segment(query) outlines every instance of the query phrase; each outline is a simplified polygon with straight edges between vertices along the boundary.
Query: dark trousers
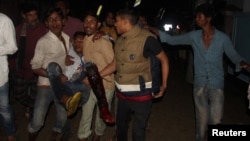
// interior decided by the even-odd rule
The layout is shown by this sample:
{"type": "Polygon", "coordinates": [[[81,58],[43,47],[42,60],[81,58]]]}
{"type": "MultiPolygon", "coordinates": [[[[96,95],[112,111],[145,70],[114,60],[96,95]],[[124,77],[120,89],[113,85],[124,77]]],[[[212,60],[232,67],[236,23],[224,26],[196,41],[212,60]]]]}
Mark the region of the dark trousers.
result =
{"type": "Polygon", "coordinates": [[[13,92],[15,97],[19,102],[25,106],[30,107],[34,107],[34,104],[37,91],[37,77],[29,78],[30,79],[24,78],[19,74],[17,74],[16,76],[15,74],[14,83],[13,92]]]}
{"type": "Polygon", "coordinates": [[[118,98],[117,109],[116,121],[117,129],[117,140],[120,141],[128,141],[128,136],[127,138],[128,133],[129,123],[133,115],[133,124],[132,135],[133,141],[145,141],[145,131],[147,124],[147,123],[151,110],[152,101],[138,102],[134,102],[128,101],[124,99],[118,98]]]}

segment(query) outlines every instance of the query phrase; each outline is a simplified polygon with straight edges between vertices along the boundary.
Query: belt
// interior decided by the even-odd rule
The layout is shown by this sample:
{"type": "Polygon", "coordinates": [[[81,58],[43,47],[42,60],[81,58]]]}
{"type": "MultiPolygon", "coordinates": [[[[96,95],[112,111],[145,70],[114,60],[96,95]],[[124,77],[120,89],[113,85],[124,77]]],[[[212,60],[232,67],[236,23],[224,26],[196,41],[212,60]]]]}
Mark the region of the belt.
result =
{"type": "MultiPolygon", "coordinates": [[[[141,88],[140,84],[130,85],[126,85],[120,84],[115,81],[115,84],[118,90],[122,92],[124,91],[129,92],[136,91],[140,91],[141,89],[141,88]]],[[[151,89],[152,87],[152,82],[145,82],[145,84],[144,88],[147,89],[151,89]]]]}
{"type": "Polygon", "coordinates": [[[150,94],[148,94],[140,96],[128,96],[124,95],[120,92],[115,93],[117,94],[117,97],[123,99],[134,102],[141,102],[148,101],[152,100],[152,95],[150,94]]]}

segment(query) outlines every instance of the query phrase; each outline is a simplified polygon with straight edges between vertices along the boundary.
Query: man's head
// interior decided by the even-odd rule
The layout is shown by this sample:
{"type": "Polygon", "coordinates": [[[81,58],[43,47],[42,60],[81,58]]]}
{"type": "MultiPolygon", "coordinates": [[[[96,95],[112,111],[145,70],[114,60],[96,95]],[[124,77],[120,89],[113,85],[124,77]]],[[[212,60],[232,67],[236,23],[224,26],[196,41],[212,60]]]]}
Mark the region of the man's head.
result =
{"type": "Polygon", "coordinates": [[[115,17],[113,16],[115,16],[113,12],[109,11],[111,12],[108,12],[106,13],[105,22],[107,26],[113,27],[115,22],[115,17]]]}
{"type": "Polygon", "coordinates": [[[86,34],[85,33],[81,31],[78,31],[74,33],[73,40],[73,45],[74,49],[77,54],[82,54],[83,44],[83,40],[86,34]]]}
{"type": "Polygon", "coordinates": [[[101,23],[99,19],[99,18],[94,11],[89,11],[84,15],[83,22],[83,27],[86,34],[88,36],[95,34],[98,30],[101,25],[101,23]]]}
{"type": "Polygon", "coordinates": [[[49,9],[46,13],[45,18],[45,23],[49,30],[55,34],[55,35],[60,36],[63,29],[64,23],[64,16],[60,8],[51,8],[53,9],[49,9]]]}
{"type": "Polygon", "coordinates": [[[125,9],[118,11],[116,14],[116,19],[115,26],[118,33],[118,34],[122,34],[130,30],[133,26],[137,24],[138,20],[139,19],[137,14],[134,13],[134,12],[127,9],[125,9]]]}
{"type": "Polygon", "coordinates": [[[143,28],[145,26],[147,26],[147,21],[146,16],[142,15],[139,16],[139,21],[138,22],[139,26],[143,28]]]}
{"type": "Polygon", "coordinates": [[[27,23],[31,25],[35,25],[38,21],[38,11],[37,7],[33,4],[25,4],[22,8],[21,12],[22,16],[22,17],[25,21],[27,23]]]}
{"type": "Polygon", "coordinates": [[[212,4],[206,3],[204,4],[202,4],[198,6],[195,10],[195,18],[196,24],[200,27],[205,26],[203,25],[211,24],[212,20],[215,16],[216,15],[215,10],[212,4]]]}
{"type": "Polygon", "coordinates": [[[70,11],[69,8],[70,10],[69,6],[69,2],[66,0],[57,0],[55,4],[55,7],[60,8],[62,11],[65,17],[65,19],[68,15],[70,11]]]}

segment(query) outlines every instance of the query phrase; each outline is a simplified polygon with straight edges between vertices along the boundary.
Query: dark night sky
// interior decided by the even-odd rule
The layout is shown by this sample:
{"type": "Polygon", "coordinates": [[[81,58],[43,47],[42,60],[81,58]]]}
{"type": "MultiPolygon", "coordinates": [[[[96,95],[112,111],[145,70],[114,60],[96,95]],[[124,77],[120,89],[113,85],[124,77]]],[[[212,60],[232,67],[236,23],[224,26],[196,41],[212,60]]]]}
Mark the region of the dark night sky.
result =
{"type": "MultiPolygon", "coordinates": [[[[179,9],[186,10],[184,11],[191,10],[192,8],[192,1],[195,1],[193,0],[141,0],[141,4],[136,8],[136,10],[141,12],[149,17],[153,17],[157,15],[158,10],[161,8],[165,8],[167,12],[168,11],[172,11],[170,12],[176,11],[179,9]]],[[[114,11],[116,11],[122,8],[125,8],[127,3],[131,3],[129,4],[133,6],[134,0],[87,0],[73,0],[71,4],[72,10],[72,14],[78,17],[80,17],[83,12],[87,10],[97,10],[98,7],[101,3],[103,6],[102,15],[103,17],[103,15],[107,9],[111,9],[114,11]]]]}
{"type": "MultiPolygon", "coordinates": [[[[99,5],[101,4],[103,5],[103,9],[101,15],[102,19],[105,13],[109,8],[115,12],[120,9],[125,8],[128,3],[132,6],[135,0],[69,0],[71,8],[71,16],[74,16],[82,19],[82,17],[85,11],[90,10],[97,10],[99,5]]],[[[160,8],[164,8],[166,9],[166,13],[170,11],[172,12],[177,11],[180,9],[183,11],[192,10],[193,1],[196,1],[194,0],[141,0],[141,4],[137,7],[135,9],[144,15],[145,15],[150,19],[154,18],[157,14],[160,8]]],[[[10,3],[12,1],[16,2],[18,7],[16,8],[11,9],[11,4],[7,5],[3,7],[8,7],[10,8],[5,8],[5,12],[10,15],[15,21],[16,24],[17,22],[18,24],[20,15],[18,13],[17,15],[18,11],[22,6],[20,6],[26,2],[29,2],[34,3],[39,7],[41,14],[46,11],[47,8],[52,6],[55,2],[57,0],[38,0],[34,1],[34,0],[11,0],[7,3],[10,3]]]]}

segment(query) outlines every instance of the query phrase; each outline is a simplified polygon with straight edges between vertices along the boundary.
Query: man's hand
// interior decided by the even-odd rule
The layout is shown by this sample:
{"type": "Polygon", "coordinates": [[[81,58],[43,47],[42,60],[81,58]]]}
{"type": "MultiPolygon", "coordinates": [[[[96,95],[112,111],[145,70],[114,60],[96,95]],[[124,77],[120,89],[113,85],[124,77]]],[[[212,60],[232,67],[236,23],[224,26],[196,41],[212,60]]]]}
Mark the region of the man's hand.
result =
{"type": "Polygon", "coordinates": [[[62,74],[61,79],[62,84],[65,84],[68,79],[67,76],[63,75],[62,74]]]}
{"type": "Polygon", "coordinates": [[[86,77],[82,80],[82,84],[83,82],[86,86],[91,88],[91,86],[89,82],[87,77],[86,77]]]}
{"type": "Polygon", "coordinates": [[[65,63],[67,67],[68,66],[74,64],[74,62],[75,61],[71,60],[75,58],[69,55],[67,55],[65,59],[65,63]]]}
{"type": "Polygon", "coordinates": [[[153,98],[158,98],[162,97],[165,93],[166,88],[162,86],[161,85],[159,93],[153,94],[155,93],[152,94],[153,98]]]}
{"type": "Polygon", "coordinates": [[[246,63],[248,62],[242,61],[240,63],[240,68],[242,68],[248,71],[250,71],[250,64],[246,63]]]}
{"type": "Polygon", "coordinates": [[[93,36],[92,40],[93,42],[99,39],[103,36],[107,34],[106,33],[102,31],[97,31],[99,32],[95,32],[97,33],[93,36]]]}

